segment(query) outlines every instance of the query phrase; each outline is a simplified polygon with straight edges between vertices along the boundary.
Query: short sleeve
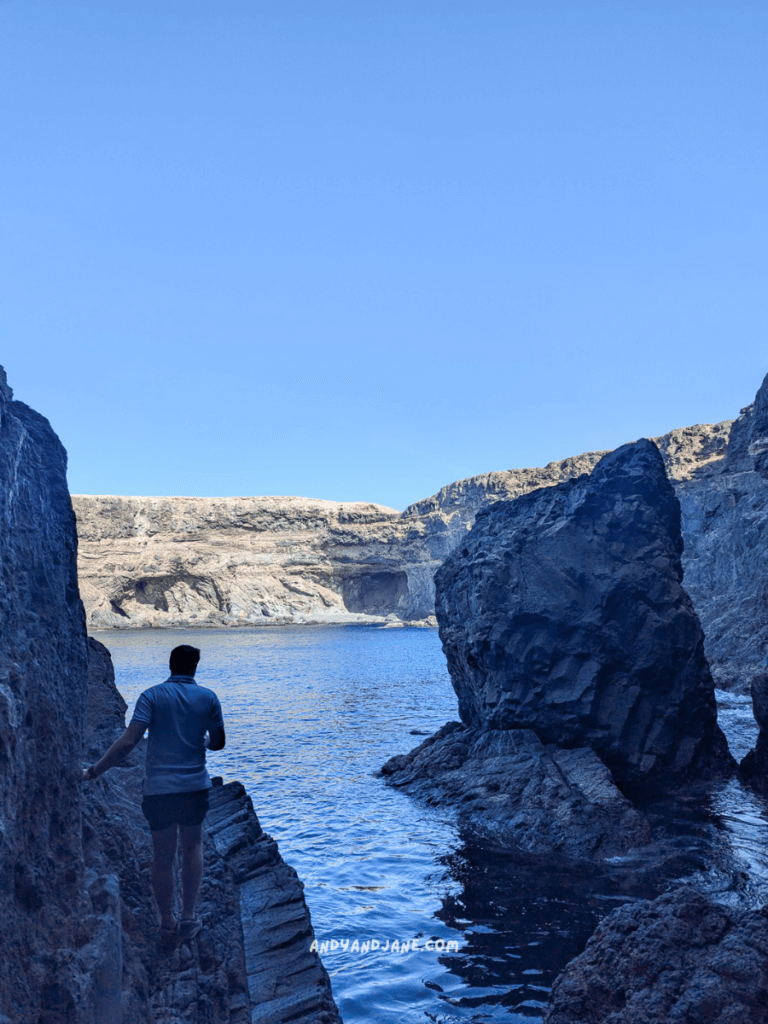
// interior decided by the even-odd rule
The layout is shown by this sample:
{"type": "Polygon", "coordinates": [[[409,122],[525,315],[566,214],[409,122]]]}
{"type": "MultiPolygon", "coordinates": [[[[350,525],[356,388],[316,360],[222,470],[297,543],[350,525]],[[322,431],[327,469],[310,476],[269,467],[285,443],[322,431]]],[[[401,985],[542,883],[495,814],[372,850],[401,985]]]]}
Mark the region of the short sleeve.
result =
{"type": "Polygon", "coordinates": [[[209,723],[209,728],[224,728],[222,711],[219,699],[215,694],[211,694],[213,698],[211,707],[209,723]]]}
{"type": "Polygon", "coordinates": [[[131,724],[135,722],[139,724],[151,725],[153,717],[153,704],[148,694],[148,691],[144,691],[140,695],[137,701],[131,721],[131,724]]]}

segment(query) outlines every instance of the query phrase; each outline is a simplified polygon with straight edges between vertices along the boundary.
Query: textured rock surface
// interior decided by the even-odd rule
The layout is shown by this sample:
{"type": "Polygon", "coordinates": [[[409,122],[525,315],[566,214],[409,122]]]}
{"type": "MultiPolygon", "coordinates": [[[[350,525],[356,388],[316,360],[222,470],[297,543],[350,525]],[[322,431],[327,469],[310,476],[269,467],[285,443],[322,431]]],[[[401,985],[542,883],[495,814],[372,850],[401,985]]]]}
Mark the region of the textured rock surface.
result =
{"type": "Polygon", "coordinates": [[[469,729],[457,722],[450,722],[408,754],[394,757],[382,767],[382,774],[395,786],[431,803],[444,803],[458,807],[463,816],[470,815],[475,829],[509,838],[521,850],[559,853],[574,859],[612,856],[651,840],[651,831],[645,819],[618,790],[609,772],[592,750],[583,748],[565,750],[552,745],[545,747],[532,730],[469,729]]]}
{"type": "Polygon", "coordinates": [[[87,967],[105,940],[96,927],[88,932],[81,923],[93,914],[85,873],[80,827],[80,758],[85,714],[87,655],[84,613],[77,589],[75,524],[66,484],[66,454],[45,418],[14,400],[0,369],[0,766],[0,1010],[12,1019],[37,1022],[40,1000],[54,1000],[59,984],[79,984],[84,1004],[94,997],[87,981],[87,967]],[[66,964],[56,964],[60,947],[70,950],[66,964]]]}
{"type": "Polygon", "coordinates": [[[704,465],[676,486],[683,514],[686,549],[684,559],[685,583],[699,614],[706,636],[705,648],[717,685],[748,694],[752,681],[765,674],[768,649],[768,376],[763,383],[755,400],[732,425],[725,457],[704,465]]]}
{"type": "MultiPolygon", "coordinates": [[[[273,839],[262,831],[251,802],[240,783],[214,786],[204,832],[205,869],[198,908],[204,927],[197,939],[161,956],[157,951],[157,916],[152,895],[150,871],[152,856],[150,835],[139,810],[143,769],[139,766],[113,769],[94,784],[85,814],[83,829],[90,890],[103,931],[110,937],[96,968],[109,982],[100,981],[97,994],[108,1013],[100,1019],[127,1024],[219,1024],[274,1024],[285,1019],[318,1024],[336,1024],[340,1019],[332,998],[329,979],[316,953],[309,952],[314,935],[301,884],[294,870],[284,863],[273,839]]],[[[73,1021],[90,1019],[79,1015],[73,1021]]]]}
{"type": "Polygon", "coordinates": [[[391,613],[405,620],[421,620],[433,612],[433,573],[447,552],[445,525],[403,520],[395,510],[364,503],[338,503],[298,498],[134,498],[73,496],[80,544],[79,579],[91,627],[103,627],[258,624],[291,621],[365,621],[367,616],[382,621],[391,613]]]}
{"type": "Polygon", "coordinates": [[[698,893],[682,889],[648,902],[643,901],[619,908],[601,922],[582,954],[573,960],[555,982],[544,1018],[546,1024],[763,1024],[768,1020],[768,919],[760,911],[736,911],[714,904],[698,893]]]}
{"type": "Polygon", "coordinates": [[[46,420],[13,399],[0,369],[0,620],[0,801],[0,1020],[17,1024],[231,1024],[290,1020],[327,1024],[338,1021],[328,979],[316,954],[310,953],[311,923],[296,874],[281,859],[274,842],[261,831],[249,800],[238,783],[216,788],[205,836],[207,866],[200,906],[205,925],[199,937],[164,958],[157,954],[157,918],[150,878],[151,840],[140,810],[142,743],[125,763],[88,786],[81,782],[82,766],[101,753],[124,728],[125,703],[117,692],[109,653],[103,645],[86,638],[85,619],[77,588],[75,522],[66,487],[66,454],[46,420]]]}
{"type": "Polygon", "coordinates": [[[438,623],[463,722],[474,727],[533,729],[543,741],[569,747],[592,746],[624,787],[668,784],[729,770],[730,756],[717,724],[713,684],[704,655],[702,629],[682,584],[680,509],[656,445],[640,440],[603,457],[590,475],[492,506],[479,514],[462,547],[452,554],[436,575],[438,623]]]}

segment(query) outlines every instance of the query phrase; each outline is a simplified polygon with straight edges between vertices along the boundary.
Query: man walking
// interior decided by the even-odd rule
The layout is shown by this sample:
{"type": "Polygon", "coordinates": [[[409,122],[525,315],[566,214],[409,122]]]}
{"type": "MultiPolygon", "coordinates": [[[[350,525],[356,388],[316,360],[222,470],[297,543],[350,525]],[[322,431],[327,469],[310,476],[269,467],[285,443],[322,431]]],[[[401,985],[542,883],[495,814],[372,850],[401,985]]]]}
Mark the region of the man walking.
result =
{"type": "Polygon", "coordinates": [[[124,759],[149,729],[142,809],[152,832],[154,855],[152,870],[153,887],[161,918],[161,943],[167,947],[177,940],[191,940],[200,930],[203,924],[194,911],[203,869],[202,824],[208,809],[208,792],[212,784],[206,768],[206,749],[221,750],[226,744],[220,701],[213,691],[197,684],[194,678],[200,656],[198,649],[188,645],[175,647],[170,656],[170,678],[140,693],[131,721],[123,734],[96,764],[84,771],[83,780],[94,779],[124,759]],[[173,865],[178,840],[181,846],[182,915],[178,924],[173,916],[173,865]]]}

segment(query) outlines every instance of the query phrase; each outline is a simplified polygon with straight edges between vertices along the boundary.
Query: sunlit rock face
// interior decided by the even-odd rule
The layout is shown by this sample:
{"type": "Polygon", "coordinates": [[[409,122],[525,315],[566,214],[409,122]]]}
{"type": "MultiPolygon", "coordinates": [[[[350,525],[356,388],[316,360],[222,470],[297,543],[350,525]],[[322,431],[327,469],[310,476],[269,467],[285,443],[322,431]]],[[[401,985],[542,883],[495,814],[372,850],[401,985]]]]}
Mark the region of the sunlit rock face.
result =
{"type": "MultiPolygon", "coordinates": [[[[487,473],[449,484],[431,497],[409,506],[403,513],[370,503],[345,503],[290,497],[202,498],[172,497],[72,496],[78,522],[80,587],[91,629],[266,624],[292,622],[375,622],[391,617],[421,623],[434,612],[434,574],[444,559],[463,541],[478,512],[498,500],[512,500],[538,488],[557,484],[592,470],[605,452],[591,452],[536,468],[487,473]]],[[[730,423],[683,428],[658,439],[671,477],[676,482],[686,480],[700,468],[714,465],[724,454],[730,423]]]]}
{"type": "Polygon", "coordinates": [[[265,624],[287,622],[333,622],[377,620],[394,614],[403,620],[420,620],[433,613],[433,573],[448,552],[445,524],[405,520],[395,510],[367,503],[345,503],[288,497],[201,498],[73,496],[80,542],[80,580],[90,628],[265,624]]]}
{"type": "Polygon", "coordinates": [[[590,475],[495,505],[477,515],[473,529],[436,575],[436,613],[462,720],[470,727],[532,729],[542,741],[564,747],[591,746],[623,787],[633,789],[671,785],[729,770],[732,764],[725,740],[717,725],[713,683],[704,654],[702,628],[682,583],[680,508],[656,444],[644,439],[603,456],[590,475]]]}
{"type": "Polygon", "coordinates": [[[749,694],[751,685],[765,674],[768,649],[768,380],[766,376],[753,404],[744,409],[732,426],[724,457],[702,466],[676,486],[682,509],[686,550],[684,556],[685,582],[704,627],[706,652],[718,687],[749,694]]]}

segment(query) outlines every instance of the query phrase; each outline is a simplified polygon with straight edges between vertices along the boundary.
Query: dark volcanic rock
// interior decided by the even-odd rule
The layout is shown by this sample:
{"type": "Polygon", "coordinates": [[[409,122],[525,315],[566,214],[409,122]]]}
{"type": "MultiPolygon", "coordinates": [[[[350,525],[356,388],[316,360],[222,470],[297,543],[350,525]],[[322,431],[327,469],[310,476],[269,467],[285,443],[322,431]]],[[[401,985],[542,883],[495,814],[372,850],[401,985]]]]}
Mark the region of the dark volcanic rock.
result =
{"type": "Polygon", "coordinates": [[[690,599],[682,586],[680,508],[656,445],[644,439],[603,456],[591,474],[496,505],[480,513],[464,544],[450,556],[436,576],[437,614],[442,639],[462,719],[469,727],[532,729],[543,742],[566,747],[591,746],[610,769],[621,786],[630,790],[678,784],[690,778],[727,774],[733,764],[717,721],[712,679],[704,655],[702,630],[690,599]]]}
{"type": "MultiPolygon", "coordinates": [[[[2,625],[0,649],[0,1009],[14,1021],[38,1022],[41,1005],[54,999],[60,990],[66,1011],[65,989],[84,975],[93,949],[79,922],[91,911],[84,870],[80,829],[80,760],[85,712],[87,659],[85,620],[77,586],[75,522],[66,483],[66,453],[45,418],[14,400],[0,368],[0,620],[2,625]],[[63,945],[71,950],[69,962],[56,968],[56,956],[63,945]]],[[[42,1015],[47,1024],[59,1019],[42,1015]]]]}
{"type": "MultiPolygon", "coordinates": [[[[139,809],[143,768],[113,769],[95,782],[83,824],[92,894],[97,894],[99,915],[112,923],[113,946],[102,959],[102,964],[121,964],[121,985],[106,986],[104,1021],[118,1022],[117,1003],[122,998],[122,1024],[273,1024],[284,1019],[310,1024],[340,1024],[329,981],[318,955],[310,950],[314,934],[301,883],[294,870],[283,861],[273,838],[262,831],[251,801],[240,782],[214,786],[204,830],[205,869],[197,910],[205,926],[197,939],[160,956],[157,950],[157,917],[150,880],[151,838],[139,809]]],[[[177,863],[176,892],[180,892],[177,863]]]]}
{"type": "Polygon", "coordinates": [[[502,834],[522,850],[559,853],[576,859],[615,855],[651,840],[650,829],[645,819],[617,789],[608,770],[590,748],[560,749],[553,745],[545,747],[533,731],[469,728],[451,721],[410,753],[392,758],[381,770],[391,784],[431,803],[448,803],[472,818],[473,827],[487,834],[502,834]]]}
{"type": "Polygon", "coordinates": [[[703,466],[676,487],[682,509],[686,547],[684,558],[685,585],[694,603],[706,634],[705,649],[717,686],[747,694],[753,681],[765,675],[768,646],[768,375],[753,402],[732,425],[724,459],[703,466]]]}
{"type": "Polygon", "coordinates": [[[759,911],[734,911],[713,903],[695,891],[682,889],[662,896],[651,902],[641,901],[616,910],[601,922],[582,954],[570,962],[554,984],[544,1020],[546,1024],[763,1024],[768,1020],[768,919],[759,911]]]}
{"type": "Polygon", "coordinates": [[[754,748],[748,752],[739,765],[739,777],[746,784],[764,796],[768,796],[768,678],[764,673],[752,679],[751,690],[753,706],[753,714],[759,728],[757,739],[754,748]]]}

